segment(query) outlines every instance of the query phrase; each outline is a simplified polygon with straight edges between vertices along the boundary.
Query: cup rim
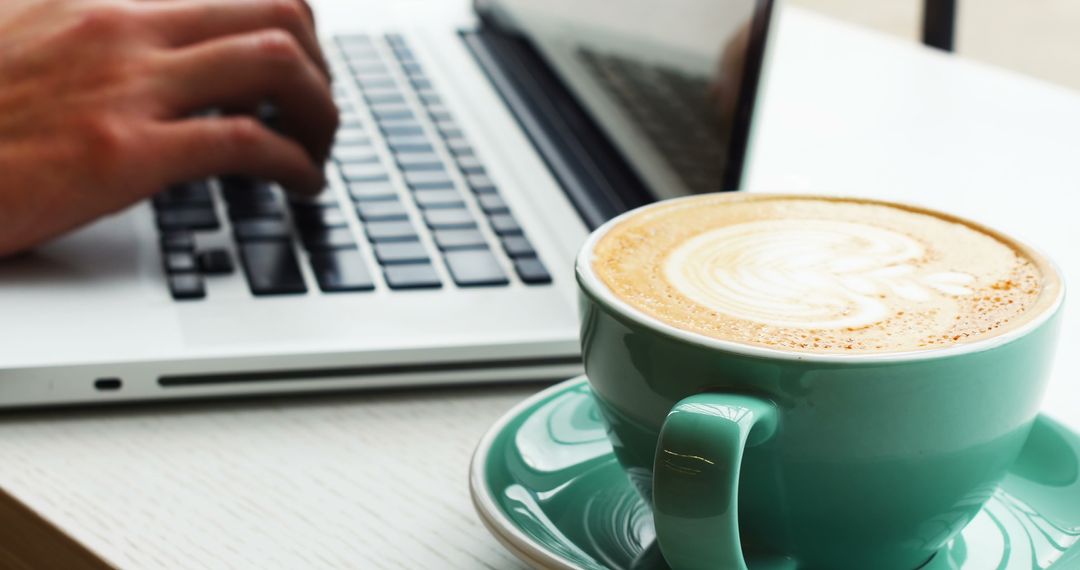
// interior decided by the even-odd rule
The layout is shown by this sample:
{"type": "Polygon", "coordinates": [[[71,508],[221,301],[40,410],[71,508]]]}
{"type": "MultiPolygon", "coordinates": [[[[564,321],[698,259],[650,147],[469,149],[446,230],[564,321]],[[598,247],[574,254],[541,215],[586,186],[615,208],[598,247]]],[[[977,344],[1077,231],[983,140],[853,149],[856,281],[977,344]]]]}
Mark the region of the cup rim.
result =
{"type": "Polygon", "coordinates": [[[1064,275],[1053,260],[1031,245],[1009,235],[963,217],[914,204],[851,196],[754,192],[737,192],[746,196],[776,199],[822,199],[832,201],[851,201],[896,207],[966,224],[989,235],[1007,238],[1057,277],[1057,285],[1054,299],[1043,311],[1016,328],[1001,334],[972,342],[931,349],[889,352],[849,354],[835,353],[819,353],[788,351],[711,337],[703,334],[678,328],[631,306],[616,296],[599,278],[592,269],[594,247],[613,227],[632,216],[646,210],[677,202],[695,200],[707,196],[736,193],[715,192],[681,197],[659,201],[632,209],[609,220],[593,231],[580,249],[575,261],[575,272],[580,289],[595,301],[620,317],[658,333],[690,344],[745,356],[775,360],[840,364],[847,363],[881,363],[907,361],[933,360],[989,350],[1009,343],[1025,336],[1059,313],[1065,293],[1064,275]]]}

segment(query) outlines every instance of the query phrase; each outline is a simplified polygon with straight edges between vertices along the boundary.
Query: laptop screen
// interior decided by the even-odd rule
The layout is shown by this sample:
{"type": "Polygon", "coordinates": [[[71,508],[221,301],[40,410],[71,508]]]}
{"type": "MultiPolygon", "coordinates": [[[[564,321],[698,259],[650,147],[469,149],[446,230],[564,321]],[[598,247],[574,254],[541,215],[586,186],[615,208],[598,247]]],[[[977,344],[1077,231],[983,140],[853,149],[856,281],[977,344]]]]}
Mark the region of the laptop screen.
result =
{"type": "Polygon", "coordinates": [[[657,198],[739,188],[750,134],[751,117],[758,90],[773,0],[541,0],[480,0],[477,8],[526,36],[631,165],[657,198]]]}

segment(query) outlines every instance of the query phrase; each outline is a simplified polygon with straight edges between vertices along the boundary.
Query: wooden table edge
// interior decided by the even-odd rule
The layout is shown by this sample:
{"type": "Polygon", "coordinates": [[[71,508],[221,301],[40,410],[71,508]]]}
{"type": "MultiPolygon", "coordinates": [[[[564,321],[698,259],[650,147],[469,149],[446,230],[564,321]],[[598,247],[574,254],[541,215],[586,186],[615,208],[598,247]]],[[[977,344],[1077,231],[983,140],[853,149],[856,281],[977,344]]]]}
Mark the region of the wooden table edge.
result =
{"type": "Polygon", "coordinates": [[[113,567],[51,522],[0,487],[0,527],[3,531],[3,537],[0,541],[0,568],[15,570],[31,570],[37,568],[63,568],[69,570],[91,570],[108,569],[113,567]]]}

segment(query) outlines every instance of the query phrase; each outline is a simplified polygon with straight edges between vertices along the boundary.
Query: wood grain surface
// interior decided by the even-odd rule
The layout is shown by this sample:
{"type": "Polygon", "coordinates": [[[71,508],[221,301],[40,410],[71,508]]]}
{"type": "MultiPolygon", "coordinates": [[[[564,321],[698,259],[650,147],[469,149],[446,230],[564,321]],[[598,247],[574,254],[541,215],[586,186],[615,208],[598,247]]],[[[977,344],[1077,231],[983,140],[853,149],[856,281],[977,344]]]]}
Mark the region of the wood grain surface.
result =
{"type": "Polygon", "coordinates": [[[540,387],[454,389],[98,409],[9,414],[0,420],[0,485],[112,565],[127,568],[519,568],[521,564],[489,535],[472,510],[467,487],[467,467],[474,446],[494,419],[540,387]]]}

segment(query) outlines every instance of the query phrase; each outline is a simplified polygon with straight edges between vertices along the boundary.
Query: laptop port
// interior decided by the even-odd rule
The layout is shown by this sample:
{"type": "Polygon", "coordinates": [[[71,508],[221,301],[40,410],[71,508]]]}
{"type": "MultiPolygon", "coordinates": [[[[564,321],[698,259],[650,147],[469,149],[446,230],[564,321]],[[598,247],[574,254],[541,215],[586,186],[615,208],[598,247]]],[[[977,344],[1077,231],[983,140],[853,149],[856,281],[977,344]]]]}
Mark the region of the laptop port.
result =
{"type": "Polygon", "coordinates": [[[119,390],[122,386],[122,380],[119,378],[113,377],[97,378],[94,383],[95,388],[100,391],[112,391],[119,390]]]}

